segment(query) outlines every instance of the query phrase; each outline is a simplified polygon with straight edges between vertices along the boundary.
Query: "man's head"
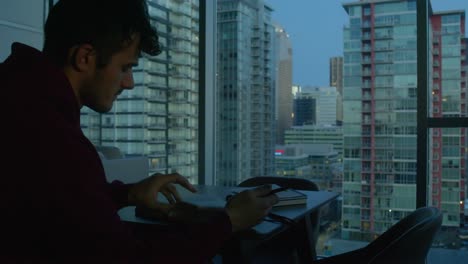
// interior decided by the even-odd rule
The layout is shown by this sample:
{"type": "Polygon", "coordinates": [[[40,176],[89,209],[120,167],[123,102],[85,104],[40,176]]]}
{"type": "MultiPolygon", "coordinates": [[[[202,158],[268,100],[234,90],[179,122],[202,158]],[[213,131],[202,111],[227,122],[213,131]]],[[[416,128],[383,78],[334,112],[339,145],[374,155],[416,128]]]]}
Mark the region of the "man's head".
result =
{"type": "Polygon", "coordinates": [[[145,0],[61,0],[52,8],[45,25],[45,40],[43,52],[56,64],[63,69],[69,80],[77,97],[80,106],[85,105],[98,112],[106,112],[110,110],[117,95],[124,89],[129,89],[133,88],[132,66],[136,65],[141,51],[153,56],[161,53],[156,30],[151,27],[145,0]]]}

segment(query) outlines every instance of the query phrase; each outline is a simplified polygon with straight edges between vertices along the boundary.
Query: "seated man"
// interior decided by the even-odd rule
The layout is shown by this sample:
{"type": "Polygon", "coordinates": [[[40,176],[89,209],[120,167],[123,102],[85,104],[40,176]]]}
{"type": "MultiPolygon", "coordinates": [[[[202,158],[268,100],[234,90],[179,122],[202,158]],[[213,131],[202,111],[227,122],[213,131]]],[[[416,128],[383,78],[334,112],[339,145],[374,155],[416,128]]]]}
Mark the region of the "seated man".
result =
{"type": "Polygon", "coordinates": [[[103,114],[110,110],[116,97],[125,89],[132,89],[134,85],[132,67],[137,65],[140,51],[154,56],[160,53],[157,33],[150,25],[146,2],[142,0],[61,0],[51,10],[45,26],[45,44],[42,52],[20,43],[13,43],[11,55],[0,65],[0,75],[2,83],[2,109],[5,117],[2,149],[7,158],[3,160],[2,187],[1,195],[2,207],[0,263],[34,262],[58,263],[202,263],[214,256],[219,248],[235,231],[248,228],[257,223],[265,216],[277,200],[275,195],[263,196],[271,190],[268,186],[240,193],[232,198],[225,209],[213,214],[209,221],[199,223],[180,232],[162,232],[139,237],[119,218],[117,211],[124,206],[133,205],[154,209],[171,220],[179,198],[173,184],[178,184],[193,192],[197,191],[184,177],[176,173],[166,175],[156,174],[135,184],[107,183],[102,165],[96,149],[83,134],[80,127],[80,110],[83,105],[103,114]],[[155,200],[158,193],[165,195],[170,203],[164,204],[155,200]]]}

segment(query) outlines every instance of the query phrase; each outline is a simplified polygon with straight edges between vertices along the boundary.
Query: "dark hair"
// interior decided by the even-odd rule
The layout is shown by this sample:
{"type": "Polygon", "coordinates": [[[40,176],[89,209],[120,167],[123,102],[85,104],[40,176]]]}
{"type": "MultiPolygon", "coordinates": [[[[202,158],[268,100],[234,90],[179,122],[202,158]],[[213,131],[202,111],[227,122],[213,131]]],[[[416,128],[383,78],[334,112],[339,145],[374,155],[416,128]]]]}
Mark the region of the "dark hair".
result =
{"type": "Polygon", "coordinates": [[[140,51],[153,56],[158,55],[161,51],[156,30],[151,26],[146,1],[144,0],[60,0],[51,10],[46,22],[44,30],[45,34],[45,38],[43,52],[61,67],[66,66],[68,53],[73,46],[83,44],[90,44],[96,49],[98,58],[98,67],[102,67],[109,63],[111,56],[129,44],[134,34],[140,33],[140,51]]]}

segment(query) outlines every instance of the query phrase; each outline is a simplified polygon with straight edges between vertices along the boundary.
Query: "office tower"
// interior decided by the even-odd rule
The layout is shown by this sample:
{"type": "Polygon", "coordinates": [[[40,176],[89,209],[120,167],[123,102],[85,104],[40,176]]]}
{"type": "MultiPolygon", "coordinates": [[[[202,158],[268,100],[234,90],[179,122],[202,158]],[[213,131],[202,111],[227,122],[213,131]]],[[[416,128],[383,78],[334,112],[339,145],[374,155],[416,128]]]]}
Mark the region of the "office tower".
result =
{"type": "MultiPolygon", "coordinates": [[[[430,17],[432,41],[430,43],[432,58],[432,84],[429,105],[429,115],[434,118],[447,117],[466,117],[467,96],[466,89],[466,41],[464,37],[465,27],[465,11],[459,10],[455,11],[433,12],[430,17]]],[[[444,214],[443,226],[457,229],[463,221],[464,208],[463,203],[466,197],[464,186],[466,179],[466,163],[465,156],[468,125],[462,128],[433,128],[430,132],[430,165],[428,170],[430,174],[429,203],[443,210],[444,214]]]]}
{"type": "Polygon", "coordinates": [[[330,79],[329,86],[336,87],[337,90],[341,95],[343,91],[343,57],[331,57],[329,63],[330,63],[329,68],[330,66],[330,79]]]}
{"type": "Polygon", "coordinates": [[[85,109],[82,112],[82,129],[95,145],[101,145],[118,146],[126,156],[149,156],[150,173],[158,172],[167,173],[175,171],[189,178],[192,183],[196,183],[198,178],[198,114],[199,104],[198,67],[199,5],[199,1],[148,1],[149,14],[159,34],[159,39],[164,51],[156,57],[143,56],[139,61],[139,66],[134,68],[135,89],[125,91],[115,102],[111,112],[100,115],[85,109]]]}
{"type": "Polygon", "coordinates": [[[343,119],[343,108],[342,104],[343,86],[343,57],[332,57],[329,61],[330,66],[329,64],[330,70],[329,77],[330,79],[329,86],[334,87],[336,87],[338,94],[337,101],[336,105],[337,119],[338,124],[341,124],[343,119]]]}
{"type": "Polygon", "coordinates": [[[217,25],[217,77],[216,130],[216,166],[217,184],[228,186],[236,185],[245,179],[255,176],[272,175],[274,171],[274,149],[275,135],[274,116],[275,110],[274,87],[273,40],[275,32],[271,20],[272,9],[260,0],[218,0],[217,25]]]}
{"type": "Polygon", "coordinates": [[[333,87],[336,87],[338,92],[342,95],[343,89],[343,57],[334,57],[330,58],[330,81],[329,85],[333,87]]]}
{"type": "MultiPolygon", "coordinates": [[[[312,99],[315,101],[315,107],[313,110],[316,112],[312,115],[316,118],[312,118],[312,120],[305,120],[305,122],[301,123],[294,122],[295,125],[309,124],[328,125],[332,125],[336,124],[337,117],[336,106],[338,94],[335,87],[302,87],[300,93],[296,94],[295,100],[299,98],[298,103],[312,99]]],[[[295,121],[301,119],[299,115],[298,119],[296,115],[301,113],[299,112],[294,114],[295,121]]],[[[297,103],[295,107],[299,106],[297,103]]]]}
{"type": "Polygon", "coordinates": [[[339,93],[338,92],[336,99],[336,124],[341,126],[343,122],[343,102],[342,95],[339,93]]]}
{"type": "MultiPolygon", "coordinates": [[[[414,210],[416,190],[416,135],[417,96],[416,0],[401,1],[389,0],[376,1],[369,0],[342,4],[349,16],[349,25],[344,30],[344,85],[343,89],[344,123],[344,159],[342,236],[346,239],[371,240],[386,230],[395,222],[414,210]]],[[[461,80],[461,76],[465,76],[462,70],[461,32],[464,32],[464,11],[431,13],[430,18],[432,31],[429,38],[431,50],[430,95],[429,111],[433,117],[440,116],[462,115],[461,109],[465,106],[460,98],[466,98],[462,88],[467,86],[461,80]]],[[[460,223],[460,198],[466,196],[459,186],[463,183],[464,163],[461,159],[463,136],[465,129],[430,129],[429,193],[430,205],[434,205],[445,211],[443,226],[454,226],[460,223]]]]}
{"type": "Polygon", "coordinates": [[[295,98],[293,102],[293,111],[294,113],[293,118],[293,122],[294,126],[300,126],[309,124],[315,124],[317,121],[316,113],[317,103],[317,98],[307,94],[297,93],[295,98]]]}
{"type": "Polygon", "coordinates": [[[276,70],[276,90],[275,94],[276,102],[276,109],[275,113],[276,117],[276,144],[284,144],[284,130],[292,126],[292,115],[293,109],[292,105],[293,101],[292,92],[292,50],[291,43],[289,39],[289,35],[285,32],[285,30],[278,25],[275,25],[275,54],[276,58],[275,62],[276,70]]]}

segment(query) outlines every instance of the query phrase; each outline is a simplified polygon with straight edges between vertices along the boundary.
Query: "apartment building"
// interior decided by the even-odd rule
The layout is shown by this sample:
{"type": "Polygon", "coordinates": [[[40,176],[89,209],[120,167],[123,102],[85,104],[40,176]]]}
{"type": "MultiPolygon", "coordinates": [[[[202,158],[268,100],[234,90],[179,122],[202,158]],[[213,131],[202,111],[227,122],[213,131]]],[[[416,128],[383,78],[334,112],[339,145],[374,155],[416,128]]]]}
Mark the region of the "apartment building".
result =
{"type": "MultiPolygon", "coordinates": [[[[342,216],[343,220],[342,237],[348,239],[371,240],[383,232],[415,208],[416,182],[416,134],[417,98],[416,0],[402,1],[382,0],[353,2],[342,4],[349,16],[349,25],[344,28],[344,83],[343,92],[344,118],[344,167],[342,216]]],[[[465,21],[465,11],[434,12],[430,10],[431,35],[429,39],[431,48],[430,87],[430,117],[466,116],[466,86],[464,66],[466,62],[463,36],[465,21]]],[[[429,172],[430,204],[439,208],[444,212],[443,226],[454,227],[460,224],[461,206],[466,195],[462,187],[466,176],[464,156],[466,128],[430,129],[430,153],[429,172]]]]}
{"type": "Polygon", "coordinates": [[[217,0],[217,48],[218,52],[217,56],[216,127],[216,166],[217,184],[228,186],[233,186],[247,178],[264,175],[270,175],[274,174],[275,116],[275,92],[273,40],[275,32],[271,19],[272,9],[261,0],[217,0]]]}

